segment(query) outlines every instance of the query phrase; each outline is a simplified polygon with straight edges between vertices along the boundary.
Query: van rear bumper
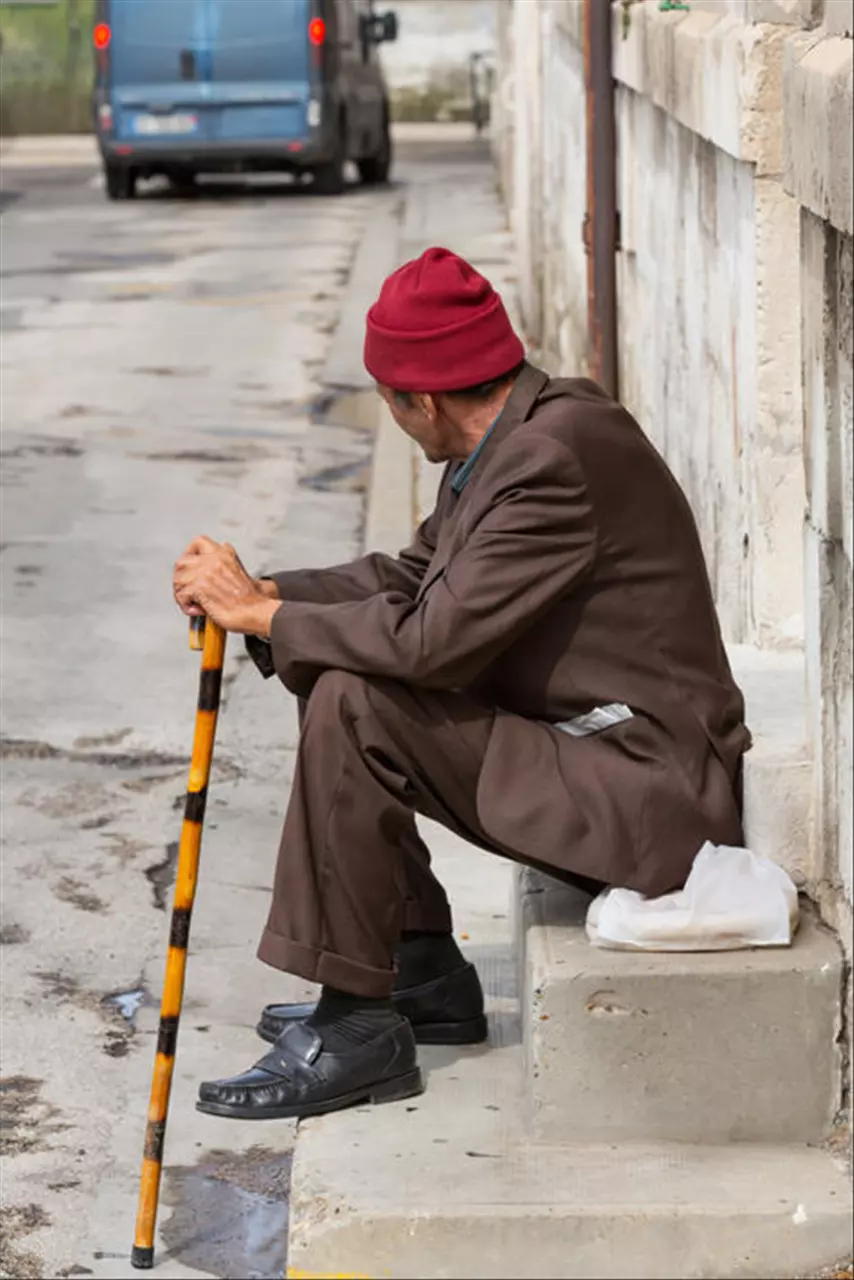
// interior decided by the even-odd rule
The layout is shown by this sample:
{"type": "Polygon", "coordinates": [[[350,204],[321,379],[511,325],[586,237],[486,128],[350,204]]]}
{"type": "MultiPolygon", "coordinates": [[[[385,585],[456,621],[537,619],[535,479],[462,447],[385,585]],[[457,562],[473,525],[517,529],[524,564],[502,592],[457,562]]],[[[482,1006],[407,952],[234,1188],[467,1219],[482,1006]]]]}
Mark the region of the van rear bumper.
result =
{"type": "Polygon", "coordinates": [[[201,141],[157,139],[132,143],[118,142],[99,136],[98,143],[104,163],[141,170],[192,169],[207,172],[224,172],[238,170],[296,170],[326,163],[334,154],[334,146],[324,138],[279,140],[201,141]]]}

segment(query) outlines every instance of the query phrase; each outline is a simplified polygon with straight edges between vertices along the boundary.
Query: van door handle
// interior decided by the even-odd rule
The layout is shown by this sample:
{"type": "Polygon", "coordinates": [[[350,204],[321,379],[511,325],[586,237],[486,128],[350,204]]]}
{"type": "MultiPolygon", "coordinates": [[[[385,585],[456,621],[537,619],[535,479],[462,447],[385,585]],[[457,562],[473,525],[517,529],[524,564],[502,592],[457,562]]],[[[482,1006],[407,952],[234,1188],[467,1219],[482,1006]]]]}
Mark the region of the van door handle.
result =
{"type": "Polygon", "coordinates": [[[179,59],[180,63],[181,77],[184,80],[196,80],[196,64],[195,55],[192,50],[182,50],[179,59]]]}

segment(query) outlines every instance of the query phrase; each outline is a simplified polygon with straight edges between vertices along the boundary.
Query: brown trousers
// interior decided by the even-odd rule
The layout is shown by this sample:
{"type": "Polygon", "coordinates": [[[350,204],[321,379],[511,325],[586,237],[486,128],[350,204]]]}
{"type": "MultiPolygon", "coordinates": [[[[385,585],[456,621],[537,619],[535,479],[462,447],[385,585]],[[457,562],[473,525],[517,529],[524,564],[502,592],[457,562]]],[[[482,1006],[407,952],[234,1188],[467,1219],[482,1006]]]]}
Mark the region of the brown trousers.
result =
{"type": "Polygon", "coordinates": [[[294,780],[278,857],[271,908],[257,955],[269,965],[361,996],[380,997],[390,994],[394,982],[393,954],[403,930],[450,931],[451,913],[445,891],[431,870],[429,853],[416,829],[415,812],[432,818],[473,843],[519,861],[529,861],[514,851],[496,847],[480,827],[476,807],[477,784],[493,721],[493,712],[465,695],[418,689],[388,680],[366,678],[331,669],[319,677],[305,711],[294,780]]]}

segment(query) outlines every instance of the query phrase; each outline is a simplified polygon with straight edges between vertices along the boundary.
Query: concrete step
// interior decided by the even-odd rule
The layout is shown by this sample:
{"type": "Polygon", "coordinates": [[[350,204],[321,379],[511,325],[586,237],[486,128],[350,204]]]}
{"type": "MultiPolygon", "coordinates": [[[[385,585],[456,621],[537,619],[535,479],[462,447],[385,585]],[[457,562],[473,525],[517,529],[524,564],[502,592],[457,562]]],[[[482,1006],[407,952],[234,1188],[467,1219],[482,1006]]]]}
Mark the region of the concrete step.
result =
{"type": "MultiPolygon", "coordinates": [[[[535,1141],[527,1130],[524,1061],[511,919],[513,876],[507,863],[483,853],[430,823],[421,828],[454,905],[461,944],[481,973],[487,997],[489,1042],[469,1049],[421,1048],[419,1055],[427,1086],[422,1097],[380,1107],[364,1107],[299,1124],[292,1185],[288,1274],[293,1277],[326,1276],[516,1280],[547,1278],[677,1280],[808,1275],[846,1255],[851,1233],[850,1193],[844,1169],[824,1150],[793,1144],[700,1145],[644,1142],[535,1141]]],[[[564,1074],[563,1104],[574,1107],[573,1091],[583,1089],[602,1069],[586,1052],[565,1039],[553,1077],[564,1074]]],[[[730,1049],[716,1045],[716,1068],[730,1049]]],[[[775,1089],[773,1072],[764,1086],[775,1089]]]]}
{"type": "MultiPolygon", "coordinates": [[[[843,1257],[851,1242],[850,1194],[844,1170],[824,1151],[803,1146],[544,1143],[532,1142],[522,1126],[521,1045],[507,1043],[466,1050],[421,1049],[428,1088],[423,1097],[304,1122],[299,1126],[292,1185],[288,1275],[294,1277],[327,1276],[512,1280],[689,1280],[694,1277],[762,1280],[809,1275],[843,1257]]],[[[506,1009],[490,1009],[491,1035],[506,1029],[506,1009]]]]}
{"type": "MultiPolygon", "coordinates": [[[[517,935],[522,969],[523,1036],[526,1049],[527,1117],[535,1141],[625,1140],[815,1142],[827,1137],[840,1101],[841,1052],[837,1043],[843,959],[837,943],[807,909],[793,949],[690,955],[640,955],[591,949],[583,928],[587,901],[556,883],[527,872],[522,875],[517,935]]],[[[754,745],[745,758],[745,827],[748,846],[780,863],[803,885],[814,872],[811,820],[812,765],[807,728],[803,653],[734,646],[729,651],[734,672],[744,692],[754,745]]]]}
{"type": "Polygon", "coordinates": [[[591,947],[583,927],[589,898],[527,870],[520,875],[519,944],[522,961],[522,1019],[525,1050],[526,1114],[532,1139],[543,1142],[597,1141],[758,1142],[820,1142],[828,1136],[841,1098],[841,1050],[837,1042],[843,957],[835,937],[820,925],[806,906],[794,947],[697,954],[616,952],[591,947]]]}

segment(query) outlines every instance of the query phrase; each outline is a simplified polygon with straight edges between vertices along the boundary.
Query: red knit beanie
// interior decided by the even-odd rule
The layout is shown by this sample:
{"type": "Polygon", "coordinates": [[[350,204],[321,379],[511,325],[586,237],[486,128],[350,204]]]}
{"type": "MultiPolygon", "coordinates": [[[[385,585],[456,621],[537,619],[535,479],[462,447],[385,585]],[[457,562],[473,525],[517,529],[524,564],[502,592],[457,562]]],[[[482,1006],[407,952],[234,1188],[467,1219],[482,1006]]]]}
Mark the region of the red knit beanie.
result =
{"type": "Polygon", "coordinates": [[[465,389],[507,373],[524,359],[524,347],[511,325],[499,294],[470,264],[447,249],[434,247],[397,270],[384,281],[378,300],[367,313],[364,364],[375,381],[401,391],[439,392],[465,389]]]}

